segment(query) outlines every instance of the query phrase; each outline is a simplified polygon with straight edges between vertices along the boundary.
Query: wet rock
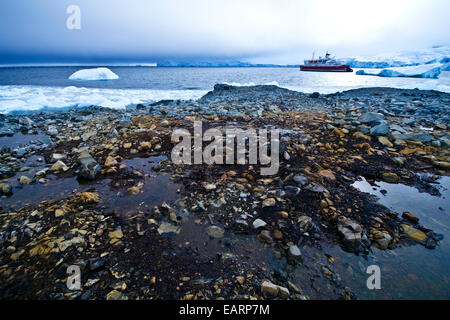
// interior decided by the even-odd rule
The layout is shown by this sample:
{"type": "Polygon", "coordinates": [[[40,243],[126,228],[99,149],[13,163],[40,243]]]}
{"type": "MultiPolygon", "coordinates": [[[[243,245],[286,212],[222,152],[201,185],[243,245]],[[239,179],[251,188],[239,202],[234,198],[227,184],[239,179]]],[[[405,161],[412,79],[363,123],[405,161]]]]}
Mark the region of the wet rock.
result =
{"type": "Polygon", "coordinates": [[[385,124],[380,124],[375,126],[370,129],[370,135],[375,136],[383,136],[388,134],[389,132],[389,127],[385,124]]]}
{"type": "Polygon", "coordinates": [[[335,181],[334,180],[336,179],[334,173],[330,170],[326,169],[322,169],[317,172],[318,175],[329,180],[335,181]]]}
{"type": "Polygon", "coordinates": [[[119,124],[120,126],[124,127],[128,127],[132,125],[132,121],[127,119],[123,120],[121,120],[119,124]]]}
{"type": "Polygon", "coordinates": [[[379,136],[378,139],[379,142],[385,146],[391,148],[394,146],[390,140],[383,136],[379,136]]]}
{"type": "Polygon", "coordinates": [[[141,182],[136,185],[132,187],[127,188],[127,193],[129,193],[131,195],[135,195],[139,194],[140,191],[144,185],[142,182],[141,182]]]}
{"type": "Polygon", "coordinates": [[[275,205],[276,204],[276,200],[273,198],[268,198],[264,200],[263,203],[263,207],[270,207],[275,205]]]}
{"type": "Polygon", "coordinates": [[[80,198],[81,202],[88,204],[91,203],[96,203],[100,201],[100,197],[98,193],[90,192],[84,192],[80,194],[80,198]]]}
{"type": "Polygon", "coordinates": [[[52,155],[51,160],[52,164],[53,162],[57,162],[58,160],[62,160],[66,158],[66,156],[62,154],[55,153],[53,154],[52,155]]]}
{"type": "Polygon", "coordinates": [[[164,119],[160,121],[160,125],[163,126],[168,126],[169,125],[169,121],[166,119],[164,119]]]}
{"type": "Polygon", "coordinates": [[[51,170],[51,171],[56,172],[64,171],[65,172],[69,170],[69,168],[65,163],[60,160],[58,160],[52,165],[51,170]]]}
{"type": "Polygon", "coordinates": [[[1,183],[0,186],[0,195],[11,196],[13,194],[12,190],[12,186],[9,184],[5,183],[1,183]]]}
{"type": "Polygon", "coordinates": [[[384,119],[384,115],[380,113],[369,112],[361,115],[358,119],[359,122],[364,123],[370,123],[382,120],[384,119]]]}
{"type": "Polygon", "coordinates": [[[29,152],[24,148],[19,148],[16,153],[16,157],[20,158],[26,155],[29,152]]]}
{"type": "Polygon", "coordinates": [[[309,231],[308,230],[312,223],[312,218],[308,216],[300,216],[298,219],[299,227],[305,231],[309,231]]]}
{"type": "Polygon", "coordinates": [[[159,230],[157,230],[160,235],[167,233],[174,233],[179,234],[180,230],[181,230],[180,227],[179,227],[167,222],[162,222],[158,229],[159,230]]]}
{"type": "Polygon", "coordinates": [[[403,134],[406,133],[406,129],[405,131],[401,126],[395,124],[391,124],[390,127],[391,131],[397,131],[403,134]]]}
{"type": "Polygon", "coordinates": [[[221,228],[217,226],[210,226],[206,228],[206,231],[209,236],[215,238],[222,238],[224,235],[224,230],[221,228]]]}
{"type": "Polygon", "coordinates": [[[78,162],[80,163],[81,167],[80,171],[78,175],[81,179],[82,178],[89,180],[94,180],[99,172],[100,172],[101,167],[87,151],[82,151],[78,157],[78,162]]]}
{"type": "Polygon", "coordinates": [[[406,140],[413,141],[418,141],[424,143],[430,142],[433,140],[433,136],[431,134],[425,133],[421,133],[423,134],[408,134],[406,138],[406,140]]]}
{"type": "MultiPolygon", "coordinates": [[[[298,187],[287,185],[289,186],[285,186],[285,190],[287,195],[291,197],[297,196],[300,192],[302,190],[298,187]]],[[[280,194],[279,194],[279,196],[284,196],[280,194]]]]}
{"type": "Polygon", "coordinates": [[[418,223],[419,222],[419,218],[418,218],[411,213],[409,212],[403,212],[402,215],[402,217],[414,223],[418,223]]]}
{"type": "Polygon", "coordinates": [[[313,182],[309,184],[304,188],[307,190],[314,193],[320,193],[318,194],[325,193],[329,193],[329,191],[323,186],[317,183],[313,182]]]}
{"type": "Polygon", "coordinates": [[[117,290],[113,290],[109,292],[106,297],[106,300],[128,300],[128,297],[122,293],[117,290]]]}
{"type": "Polygon", "coordinates": [[[117,160],[113,157],[111,156],[107,156],[106,161],[105,159],[105,164],[103,164],[107,167],[111,167],[114,166],[118,164],[117,160]]]}
{"type": "Polygon", "coordinates": [[[148,141],[142,141],[139,146],[139,149],[142,150],[150,150],[152,147],[152,143],[148,141]]]}
{"type": "Polygon", "coordinates": [[[106,259],[90,259],[89,262],[89,269],[92,271],[94,271],[101,268],[105,266],[106,262],[106,259]]]}
{"type": "Polygon", "coordinates": [[[289,256],[292,260],[297,261],[301,260],[301,252],[297,245],[290,245],[288,251],[289,256]]]}
{"type": "Polygon", "coordinates": [[[368,240],[367,236],[359,224],[347,218],[342,218],[338,225],[338,233],[342,236],[345,248],[350,251],[357,253],[367,253],[370,245],[370,241],[368,240]]]}
{"type": "Polygon", "coordinates": [[[214,190],[216,189],[216,185],[214,184],[207,184],[203,187],[205,187],[205,190],[210,191],[214,190]]]}
{"type": "Polygon", "coordinates": [[[266,230],[264,230],[258,235],[258,239],[262,242],[271,243],[273,242],[273,238],[271,236],[270,231],[266,230]]]}
{"type": "Polygon", "coordinates": [[[445,169],[446,170],[450,170],[450,162],[440,161],[433,161],[433,165],[439,168],[445,169]]]}
{"type": "Polygon", "coordinates": [[[379,231],[373,235],[376,237],[375,242],[377,247],[381,250],[386,250],[390,244],[392,240],[392,236],[388,233],[379,231]]]}
{"type": "Polygon", "coordinates": [[[237,219],[234,224],[234,228],[238,230],[246,229],[248,226],[248,224],[246,220],[241,219],[237,219]]]}
{"type": "Polygon", "coordinates": [[[303,186],[307,185],[309,181],[307,177],[304,175],[298,174],[300,175],[297,175],[293,177],[293,181],[299,185],[303,186]]]}
{"type": "Polygon", "coordinates": [[[109,232],[108,236],[110,237],[108,238],[115,239],[119,239],[123,237],[123,234],[121,229],[119,226],[119,228],[113,231],[109,232]]]}
{"type": "Polygon", "coordinates": [[[269,281],[264,281],[261,285],[261,290],[263,295],[270,298],[278,297],[283,298],[287,298],[291,295],[288,289],[274,284],[269,281]]]}
{"type": "Polygon", "coordinates": [[[20,184],[22,185],[26,185],[32,182],[32,179],[28,178],[30,177],[25,176],[21,176],[19,180],[20,184]]]}
{"type": "Polygon", "coordinates": [[[26,250],[22,249],[18,251],[12,254],[11,253],[10,259],[14,261],[19,259],[25,252],[25,251],[26,250]]]}
{"type": "Polygon", "coordinates": [[[245,280],[246,279],[242,276],[238,276],[237,275],[236,280],[240,285],[243,285],[245,280]]]}
{"type": "MultiPolygon", "coordinates": [[[[364,132],[358,131],[354,133],[353,136],[357,138],[363,139],[369,141],[371,140],[371,138],[363,133],[364,132]]],[[[368,131],[364,133],[369,133],[369,129],[366,130],[368,131]]]]}
{"type": "Polygon", "coordinates": [[[256,219],[253,223],[253,227],[254,229],[258,229],[258,228],[266,226],[267,224],[266,222],[258,218],[259,219],[256,219]]]}
{"type": "Polygon", "coordinates": [[[422,244],[425,244],[425,241],[427,237],[427,235],[423,232],[413,227],[406,224],[402,224],[401,226],[403,230],[408,236],[410,238],[422,244]]]}
{"type": "Polygon", "coordinates": [[[383,180],[389,183],[391,183],[395,184],[399,182],[399,178],[395,173],[387,172],[385,173],[383,173],[382,176],[383,180]]]}
{"type": "Polygon", "coordinates": [[[394,157],[392,160],[397,164],[401,166],[403,166],[405,162],[405,158],[399,157],[394,157]]]}

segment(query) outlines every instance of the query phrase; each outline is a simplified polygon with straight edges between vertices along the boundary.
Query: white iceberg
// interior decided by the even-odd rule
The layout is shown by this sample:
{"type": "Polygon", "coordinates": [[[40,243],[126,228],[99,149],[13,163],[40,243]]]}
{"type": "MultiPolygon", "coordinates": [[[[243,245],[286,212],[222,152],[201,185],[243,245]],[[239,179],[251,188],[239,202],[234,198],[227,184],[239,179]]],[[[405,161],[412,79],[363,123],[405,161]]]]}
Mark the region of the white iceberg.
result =
{"type": "Polygon", "coordinates": [[[94,81],[103,80],[114,80],[119,79],[119,76],[117,75],[109,69],[107,68],[94,68],[92,69],[83,69],[76,72],[72,74],[69,78],[69,80],[94,81]]]}
{"type": "Polygon", "coordinates": [[[355,73],[358,75],[370,75],[384,77],[401,77],[424,78],[432,78],[436,79],[440,75],[443,65],[440,63],[436,63],[432,64],[425,64],[416,66],[400,67],[390,68],[384,69],[380,71],[376,70],[359,70],[355,73]]]}

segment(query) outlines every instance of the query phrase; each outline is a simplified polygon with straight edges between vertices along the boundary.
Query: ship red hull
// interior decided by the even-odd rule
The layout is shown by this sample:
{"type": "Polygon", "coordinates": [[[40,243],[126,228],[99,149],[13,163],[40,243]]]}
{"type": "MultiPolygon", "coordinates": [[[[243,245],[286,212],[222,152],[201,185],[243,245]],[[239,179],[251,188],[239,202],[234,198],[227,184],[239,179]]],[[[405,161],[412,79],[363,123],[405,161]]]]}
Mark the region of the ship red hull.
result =
{"type": "Polygon", "coordinates": [[[353,72],[353,70],[347,65],[333,66],[313,66],[301,65],[300,68],[301,71],[307,71],[326,72],[353,72]]]}

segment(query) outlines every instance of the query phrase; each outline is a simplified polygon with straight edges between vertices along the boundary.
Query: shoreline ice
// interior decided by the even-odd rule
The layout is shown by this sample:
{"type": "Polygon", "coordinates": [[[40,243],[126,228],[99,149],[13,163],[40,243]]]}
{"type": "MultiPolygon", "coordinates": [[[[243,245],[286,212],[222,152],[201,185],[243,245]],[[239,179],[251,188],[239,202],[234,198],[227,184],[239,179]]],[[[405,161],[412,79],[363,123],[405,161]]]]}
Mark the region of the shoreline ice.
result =
{"type": "Polygon", "coordinates": [[[0,114],[6,114],[13,111],[35,111],[48,108],[52,109],[72,107],[85,107],[94,105],[107,108],[118,109],[125,109],[127,106],[142,103],[154,102],[165,99],[184,100],[197,99],[207,93],[207,90],[162,90],[140,89],[108,89],[76,87],[72,86],[68,87],[48,87],[26,86],[0,86],[0,114]]]}

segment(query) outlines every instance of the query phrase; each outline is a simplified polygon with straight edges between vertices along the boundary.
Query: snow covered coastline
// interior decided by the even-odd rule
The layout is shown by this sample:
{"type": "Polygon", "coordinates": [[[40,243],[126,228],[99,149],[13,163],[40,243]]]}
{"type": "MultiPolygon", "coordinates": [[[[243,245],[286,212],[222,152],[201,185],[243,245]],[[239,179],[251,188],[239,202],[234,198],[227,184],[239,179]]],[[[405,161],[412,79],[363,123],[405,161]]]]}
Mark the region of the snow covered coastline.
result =
{"type": "Polygon", "coordinates": [[[410,51],[405,51],[386,53],[370,56],[362,57],[364,56],[344,58],[339,60],[346,64],[348,64],[353,68],[368,68],[372,69],[387,68],[402,67],[413,66],[436,63],[440,63],[445,64],[449,62],[450,56],[450,47],[446,46],[435,46],[435,47],[410,51]]]}

